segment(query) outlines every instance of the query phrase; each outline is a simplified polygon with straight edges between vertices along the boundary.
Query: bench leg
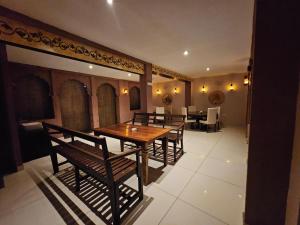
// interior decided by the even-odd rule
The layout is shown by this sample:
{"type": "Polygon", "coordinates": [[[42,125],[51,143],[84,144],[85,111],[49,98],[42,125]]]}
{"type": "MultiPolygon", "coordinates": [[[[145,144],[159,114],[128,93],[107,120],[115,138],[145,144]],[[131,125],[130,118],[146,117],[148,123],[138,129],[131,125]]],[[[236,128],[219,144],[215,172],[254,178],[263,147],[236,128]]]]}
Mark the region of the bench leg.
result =
{"type": "Polygon", "coordinates": [[[176,149],[177,145],[176,142],[173,142],[173,146],[174,158],[174,163],[177,161],[176,156],[176,149]]]}
{"type": "Polygon", "coordinates": [[[119,196],[119,185],[117,184],[112,184],[110,188],[111,205],[112,209],[113,225],[119,225],[121,224],[120,217],[120,213],[119,196]]]}
{"type": "Polygon", "coordinates": [[[79,169],[76,165],[75,167],[75,183],[76,187],[75,188],[76,192],[79,192],[80,190],[80,176],[79,169]]]}
{"type": "Polygon", "coordinates": [[[52,163],[53,170],[53,174],[55,174],[59,172],[58,161],[56,152],[51,151],[50,155],[52,163]]]}
{"type": "Polygon", "coordinates": [[[143,199],[143,184],[142,173],[140,164],[140,160],[139,153],[137,153],[136,156],[136,166],[137,166],[136,170],[138,181],[138,186],[139,196],[139,200],[142,201],[143,199]]]}

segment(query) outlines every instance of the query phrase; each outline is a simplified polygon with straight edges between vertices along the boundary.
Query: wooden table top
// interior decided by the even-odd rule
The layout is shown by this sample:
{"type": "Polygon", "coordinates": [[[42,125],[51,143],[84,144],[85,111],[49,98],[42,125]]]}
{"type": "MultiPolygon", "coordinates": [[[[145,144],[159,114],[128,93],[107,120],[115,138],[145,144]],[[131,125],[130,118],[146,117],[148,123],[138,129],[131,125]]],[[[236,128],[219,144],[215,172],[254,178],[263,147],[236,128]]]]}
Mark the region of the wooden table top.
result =
{"type": "Polygon", "coordinates": [[[152,142],[158,138],[166,136],[172,129],[166,128],[155,127],[138,125],[124,124],[120,123],[122,124],[117,124],[106,127],[93,129],[96,135],[99,134],[124,140],[140,142],[147,143],[152,142]],[[136,128],[138,130],[132,130],[132,128],[136,128]]]}

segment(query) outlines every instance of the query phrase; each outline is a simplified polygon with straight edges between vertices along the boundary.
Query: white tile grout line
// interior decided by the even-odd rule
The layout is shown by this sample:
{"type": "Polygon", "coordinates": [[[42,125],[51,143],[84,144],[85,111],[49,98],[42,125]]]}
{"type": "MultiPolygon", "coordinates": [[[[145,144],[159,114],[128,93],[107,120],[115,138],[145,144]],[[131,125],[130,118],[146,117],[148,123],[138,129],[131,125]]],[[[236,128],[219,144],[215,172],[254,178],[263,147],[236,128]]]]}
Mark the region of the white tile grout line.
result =
{"type": "MultiPolygon", "coordinates": [[[[224,135],[224,134],[220,136],[216,142],[211,148],[211,149],[208,154],[207,153],[203,160],[199,166],[196,170],[197,171],[193,171],[192,170],[193,174],[191,177],[184,186],[182,190],[177,197],[171,194],[171,195],[175,197],[176,198],[174,202],[171,205],[167,211],[160,220],[158,224],[160,224],[170,211],[175,204],[177,200],[183,201],[179,198],[183,192],[188,185],[195,176],[200,167],[202,166],[204,162],[208,157],[209,155],[220,140],[224,135]]],[[[216,217],[210,214],[205,211],[194,206],[192,206],[196,209],[213,218],[225,224],[229,225],[229,224],[219,218],[216,217]]],[[[161,188],[157,187],[158,189],[162,190],[161,188]]],[[[166,190],[165,192],[167,193],[166,190]]],[[[169,194],[170,196],[170,193],[168,193],[169,194]]],[[[191,205],[190,203],[189,205],[191,205]]]]}

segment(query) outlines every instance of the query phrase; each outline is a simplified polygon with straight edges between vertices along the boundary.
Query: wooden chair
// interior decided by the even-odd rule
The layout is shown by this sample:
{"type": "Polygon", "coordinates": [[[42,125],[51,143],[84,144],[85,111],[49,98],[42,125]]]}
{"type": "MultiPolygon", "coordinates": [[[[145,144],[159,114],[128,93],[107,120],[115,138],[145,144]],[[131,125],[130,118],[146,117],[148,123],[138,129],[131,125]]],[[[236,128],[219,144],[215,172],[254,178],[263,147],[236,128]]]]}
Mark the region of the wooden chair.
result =
{"type": "Polygon", "coordinates": [[[166,119],[166,124],[165,122],[164,127],[172,128],[172,130],[169,135],[168,138],[168,143],[170,143],[173,150],[173,157],[174,163],[176,163],[178,154],[179,152],[182,156],[184,152],[183,138],[184,130],[185,119],[185,115],[170,115],[168,119],[166,119]]]}
{"type": "Polygon", "coordinates": [[[217,117],[218,109],[216,108],[208,108],[207,115],[207,119],[205,120],[200,120],[200,125],[204,124],[206,125],[206,129],[208,133],[209,126],[212,125],[214,126],[214,130],[216,133],[217,129],[217,117]]]}
{"type": "Polygon", "coordinates": [[[101,138],[47,123],[43,123],[43,127],[47,134],[54,174],[56,174],[59,170],[59,166],[66,163],[71,163],[75,169],[75,175],[76,191],[80,192],[80,181],[87,177],[92,177],[107,186],[108,192],[110,199],[112,214],[112,220],[114,225],[118,225],[121,224],[121,214],[127,210],[136,200],[142,201],[143,197],[143,187],[139,154],[141,149],[138,148],[118,155],[113,154],[108,151],[105,137],[101,138]],[[120,195],[125,196],[120,190],[119,185],[135,174],[138,179],[138,190],[136,194],[130,197],[126,203],[120,206],[120,195]],[[66,142],[54,136],[58,134],[72,137],[71,138],[71,142],[66,142]],[[58,163],[57,154],[59,154],[66,158],[66,162],[58,163]],[[87,144],[75,139],[75,137],[82,139],[86,141],[92,142],[94,146],[87,144]],[[133,154],[136,156],[136,162],[125,157],[133,154]],[[80,175],[81,170],[87,175],[82,178],[80,175]],[[53,147],[51,142],[55,142],[57,145],[53,147]]]}
{"type": "Polygon", "coordinates": [[[158,116],[160,115],[164,115],[165,113],[165,108],[163,107],[156,107],[155,113],[157,114],[156,118],[156,122],[163,121],[165,119],[164,116],[158,116]]]}

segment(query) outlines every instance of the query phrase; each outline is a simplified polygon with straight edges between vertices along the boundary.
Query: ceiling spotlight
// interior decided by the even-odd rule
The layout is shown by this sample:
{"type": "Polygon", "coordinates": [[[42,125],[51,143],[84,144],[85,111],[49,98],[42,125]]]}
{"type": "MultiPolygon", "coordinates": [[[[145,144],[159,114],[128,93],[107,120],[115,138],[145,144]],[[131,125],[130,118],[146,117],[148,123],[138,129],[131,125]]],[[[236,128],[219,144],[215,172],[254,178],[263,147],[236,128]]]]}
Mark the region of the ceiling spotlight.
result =
{"type": "Polygon", "coordinates": [[[89,69],[93,69],[93,65],[89,65],[89,69]]]}
{"type": "Polygon", "coordinates": [[[187,56],[189,53],[186,49],[183,54],[185,55],[183,56],[187,56]]]}
{"type": "Polygon", "coordinates": [[[130,78],[132,74],[130,73],[128,73],[128,75],[130,78]]]}
{"type": "Polygon", "coordinates": [[[113,0],[107,0],[107,2],[110,6],[111,5],[113,4],[113,0]]]}
{"type": "Polygon", "coordinates": [[[210,71],[210,68],[208,67],[207,66],[206,71],[210,71]]]}

